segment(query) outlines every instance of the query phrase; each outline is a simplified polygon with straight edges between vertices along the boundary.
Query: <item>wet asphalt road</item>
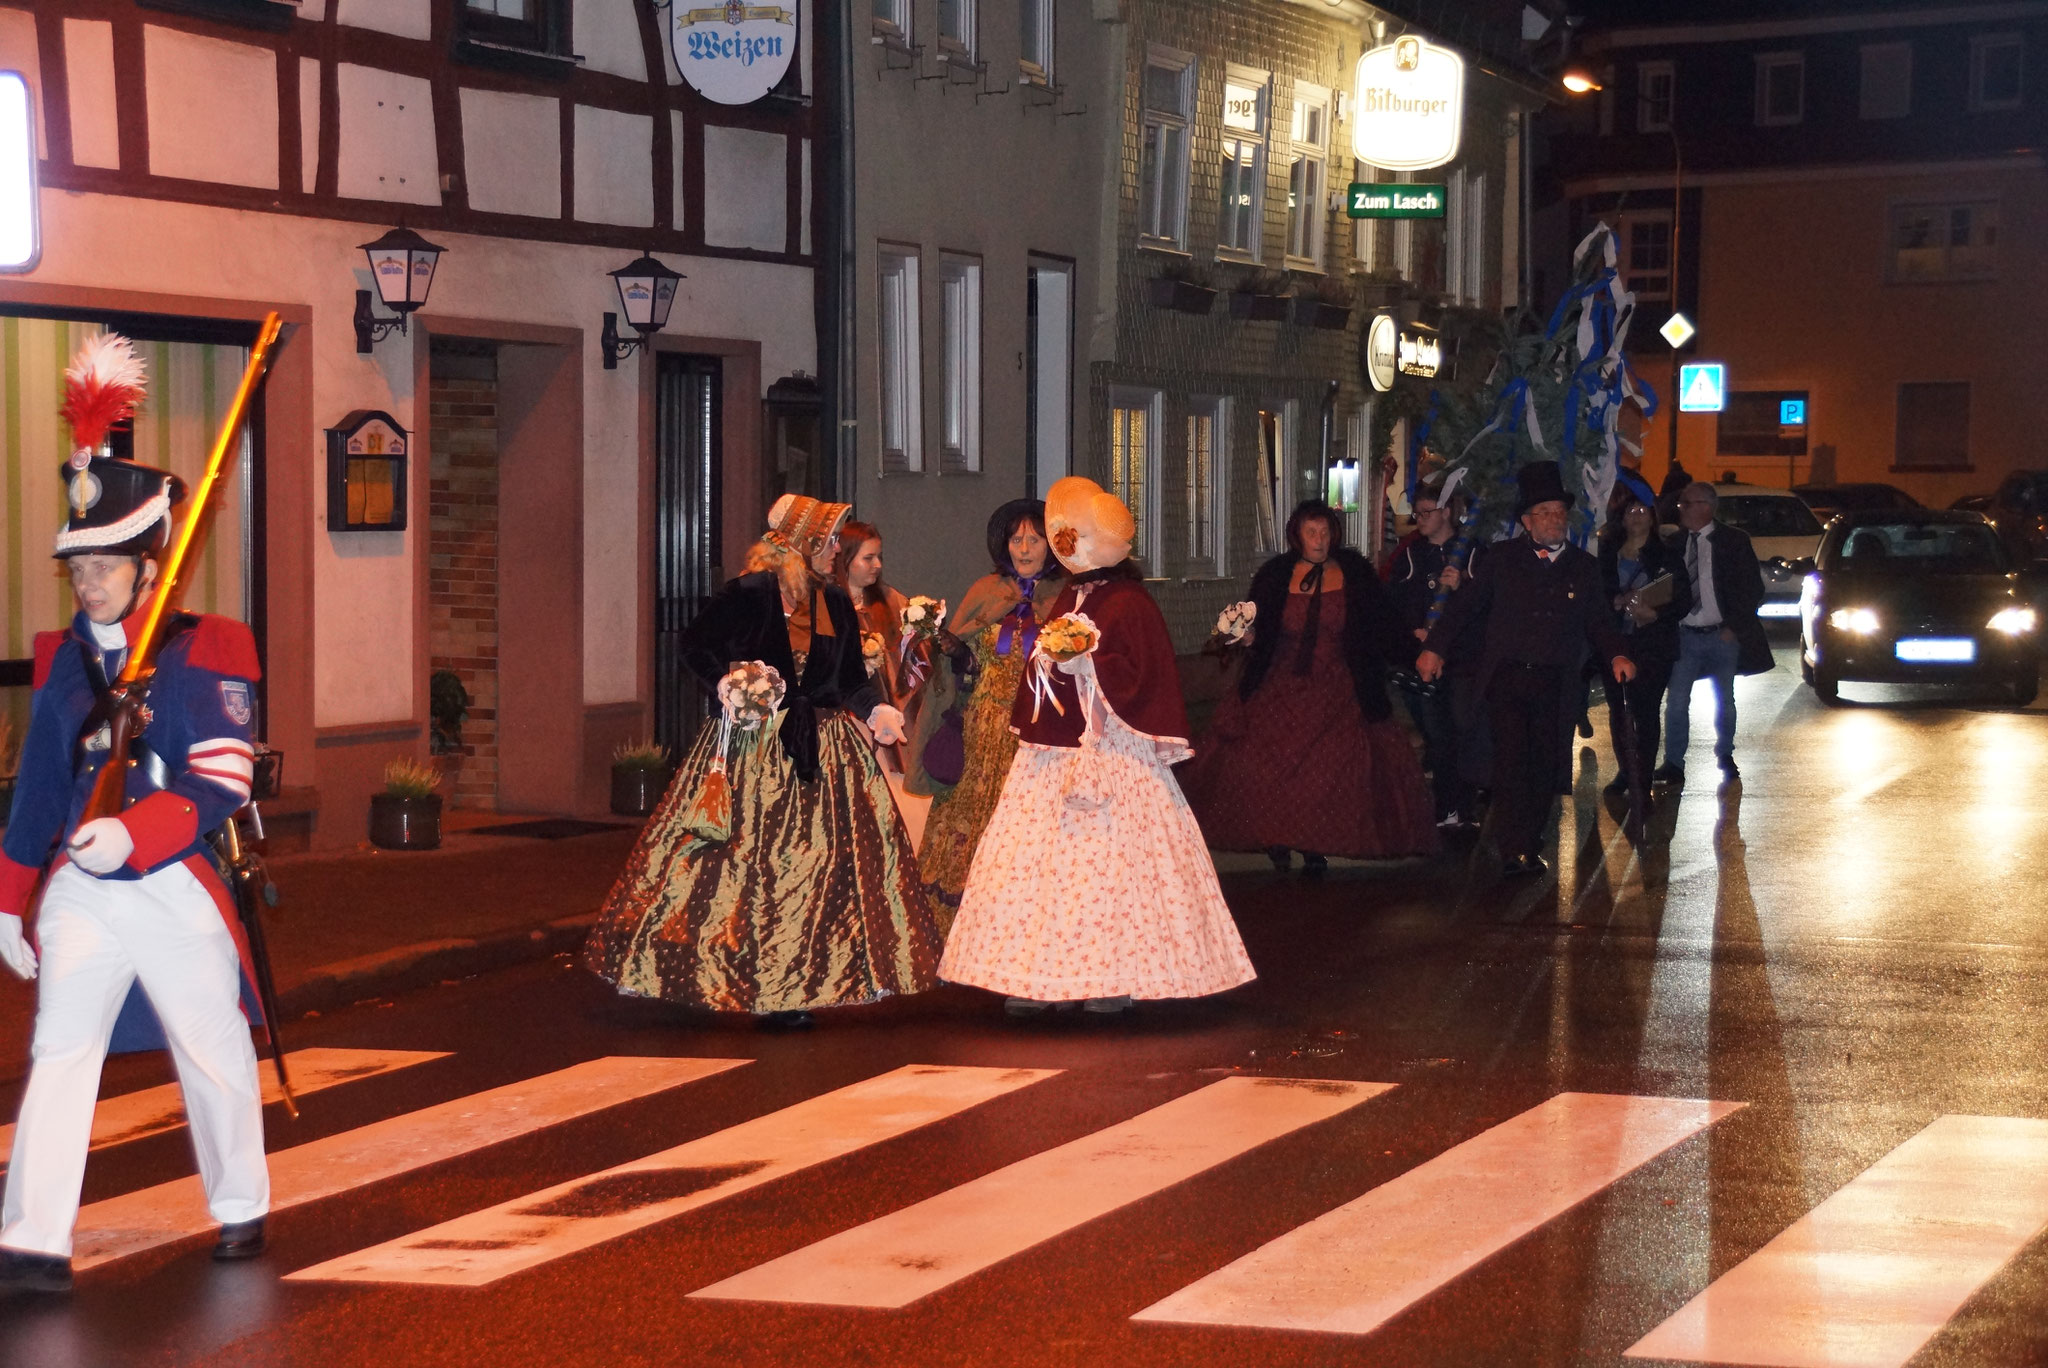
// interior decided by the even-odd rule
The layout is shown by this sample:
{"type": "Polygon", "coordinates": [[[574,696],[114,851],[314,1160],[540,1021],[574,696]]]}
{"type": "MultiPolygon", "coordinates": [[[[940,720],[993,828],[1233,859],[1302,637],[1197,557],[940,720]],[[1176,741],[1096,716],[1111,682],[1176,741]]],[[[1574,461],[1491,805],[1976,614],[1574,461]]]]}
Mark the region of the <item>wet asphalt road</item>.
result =
{"type": "MultiPolygon", "coordinates": [[[[273,1216],[273,1253],[254,1265],[215,1267],[197,1239],[85,1273],[68,1301],[0,1301],[0,1365],[937,1364],[1607,1365],[1702,1289],[1943,1113],[2046,1118],[2048,716],[1931,692],[1848,686],[1846,707],[1821,708],[1782,655],[1777,673],[1742,684],[1741,783],[1718,787],[1703,748],[1692,755],[1692,786],[1654,818],[1649,848],[1632,850],[1597,790],[1613,772],[1603,738],[1587,747],[1550,881],[1502,885],[1486,847],[1399,866],[1339,867],[1319,883],[1231,864],[1224,884],[1262,978],[1222,1001],[1149,1006],[1132,1022],[1006,1023],[990,997],[958,988],[827,1016],[814,1034],[782,1037],[614,998],[568,965],[538,965],[294,1024],[291,1045],[444,1050],[449,1058],[318,1093],[296,1123],[270,1113],[273,1151],[604,1055],[722,1056],[754,1064],[273,1216]],[[1133,1323],[1132,1314],[1338,1205],[1565,1090],[1742,1101],[1744,1110],[1669,1150],[1364,1336],[1133,1323]],[[685,1299],[697,1289],[1238,1073],[1398,1083],[1383,1097],[1268,1143],[894,1312],[685,1299]],[[1066,1072],[922,1129],[481,1289],[283,1283],[281,1275],[718,1130],[904,1064],[1028,1066],[1066,1072]]],[[[1949,1320],[1912,1362],[1998,1367],[2048,1362],[2048,1239],[2030,1244],[1949,1320]]],[[[97,1152],[87,1174],[88,1203],[189,1173],[186,1141],[176,1132],[97,1152]]],[[[145,1056],[109,1068],[108,1096],[163,1081],[166,1066],[145,1056]]],[[[1703,690],[1694,736],[1712,735],[1703,690]]]]}

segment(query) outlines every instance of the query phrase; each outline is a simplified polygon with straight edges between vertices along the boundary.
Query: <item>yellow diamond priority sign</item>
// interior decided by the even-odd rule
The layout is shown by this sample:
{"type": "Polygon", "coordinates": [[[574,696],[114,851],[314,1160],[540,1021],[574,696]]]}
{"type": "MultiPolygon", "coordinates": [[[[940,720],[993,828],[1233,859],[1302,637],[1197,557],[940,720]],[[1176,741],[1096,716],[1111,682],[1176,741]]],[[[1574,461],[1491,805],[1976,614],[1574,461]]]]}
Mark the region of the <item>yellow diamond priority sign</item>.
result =
{"type": "Polygon", "coordinates": [[[1695,335],[1697,329],[1683,313],[1674,312],[1658,330],[1672,348],[1676,349],[1681,347],[1695,335]]]}

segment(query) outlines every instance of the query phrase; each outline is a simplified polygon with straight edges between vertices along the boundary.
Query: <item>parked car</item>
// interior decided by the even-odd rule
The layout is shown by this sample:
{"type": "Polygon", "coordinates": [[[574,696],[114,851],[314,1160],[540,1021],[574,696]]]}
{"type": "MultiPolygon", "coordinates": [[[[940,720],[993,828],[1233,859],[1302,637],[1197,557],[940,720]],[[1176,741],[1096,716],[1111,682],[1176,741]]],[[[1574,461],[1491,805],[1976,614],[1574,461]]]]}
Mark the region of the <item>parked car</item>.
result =
{"type": "Polygon", "coordinates": [[[1948,507],[1955,511],[1984,511],[1989,507],[1992,497],[1990,493],[1974,493],[1961,496],[1951,502],[1948,507]]]}
{"type": "Polygon", "coordinates": [[[1915,509],[1923,506],[1913,496],[1893,485],[1879,482],[1795,485],[1792,492],[1808,505],[1823,523],[1841,512],[1915,509]]]}
{"type": "Polygon", "coordinates": [[[1983,511],[1992,521],[2016,564],[2024,566],[2048,558],[2048,471],[2022,471],[2009,473],[1995,491],[1983,511]]]}
{"type": "Polygon", "coordinates": [[[1980,513],[1944,510],[1845,513],[1830,524],[1800,602],[1802,675],[1821,700],[1834,704],[1844,680],[1896,682],[1979,682],[2003,689],[2021,707],[2033,701],[2038,691],[2040,648],[2037,613],[1995,528],[1980,513]]]}
{"type": "Polygon", "coordinates": [[[1761,619],[1789,621],[1798,618],[1801,587],[1811,569],[1823,534],[1822,525],[1808,505],[1789,490],[1734,483],[1716,483],[1718,520],[1748,533],[1762,569],[1766,595],[1758,614],[1761,619]]]}

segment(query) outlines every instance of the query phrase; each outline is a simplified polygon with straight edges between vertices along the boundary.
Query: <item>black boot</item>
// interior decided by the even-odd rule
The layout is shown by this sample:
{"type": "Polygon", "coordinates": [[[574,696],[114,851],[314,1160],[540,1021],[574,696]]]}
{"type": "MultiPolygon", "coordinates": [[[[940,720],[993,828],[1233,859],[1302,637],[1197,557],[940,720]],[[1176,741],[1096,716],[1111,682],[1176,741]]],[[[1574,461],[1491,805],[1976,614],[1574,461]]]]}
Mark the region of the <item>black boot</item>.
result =
{"type": "Polygon", "coordinates": [[[265,1218],[259,1217],[249,1221],[224,1224],[220,1229],[212,1256],[215,1261],[228,1262],[255,1259],[267,1250],[266,1225],[265,1218]]]}
{"type": "Polygon", "coordinates": [[[8,1290],[41,1293],[63,1293],[72,1290],[73,1278],[70,1260],[63,1257],[10,1249],[0,1249],[0,1291],[8,1290]]]}

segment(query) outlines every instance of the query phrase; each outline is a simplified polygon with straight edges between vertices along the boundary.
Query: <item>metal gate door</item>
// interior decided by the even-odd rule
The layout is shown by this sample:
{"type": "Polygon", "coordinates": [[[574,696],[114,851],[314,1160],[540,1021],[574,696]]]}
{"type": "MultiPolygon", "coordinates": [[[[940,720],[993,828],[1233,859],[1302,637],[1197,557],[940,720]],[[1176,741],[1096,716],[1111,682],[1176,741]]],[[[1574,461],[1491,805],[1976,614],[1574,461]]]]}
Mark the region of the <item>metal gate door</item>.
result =
{"type": "Polygon", "coordinates": [[[719,518],[722,414],[721,359],[711,356],[663,353],[657,357],[655,484],[656,517],[655,586],[654,739],[680,758],[708,711],[708,696],[683,667],[678,644],[682,632],[722,582],[719,518]]]}

